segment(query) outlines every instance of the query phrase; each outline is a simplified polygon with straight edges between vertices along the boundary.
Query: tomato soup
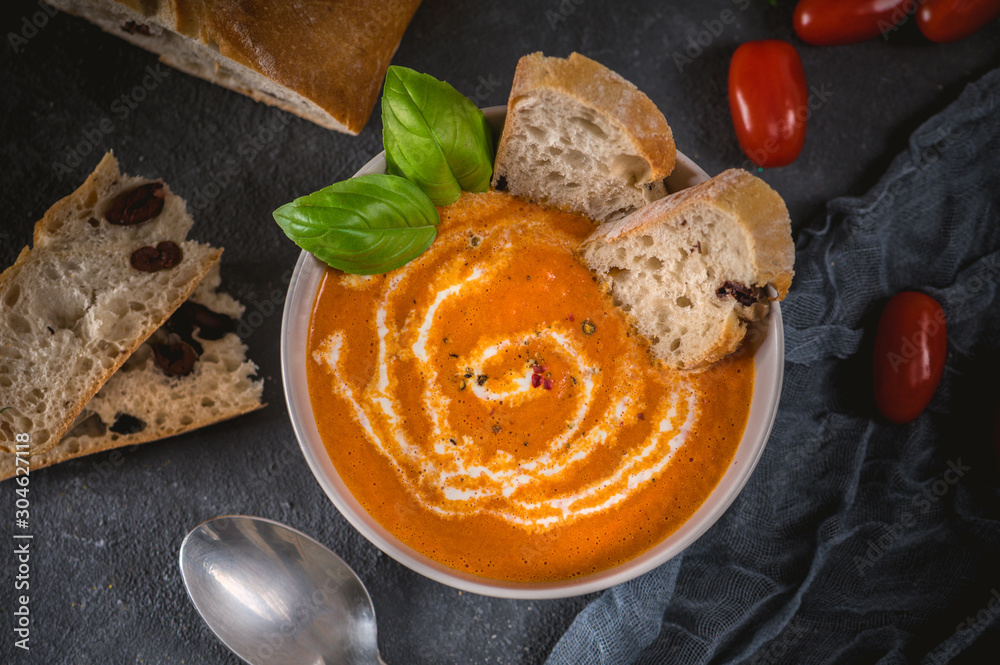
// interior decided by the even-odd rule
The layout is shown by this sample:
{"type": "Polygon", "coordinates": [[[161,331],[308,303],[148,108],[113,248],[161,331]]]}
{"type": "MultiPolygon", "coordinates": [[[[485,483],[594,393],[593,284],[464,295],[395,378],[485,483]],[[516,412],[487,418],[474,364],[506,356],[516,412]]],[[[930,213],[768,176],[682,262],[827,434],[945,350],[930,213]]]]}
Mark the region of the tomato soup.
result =
{"type": "Polygon", "coordinates": [[[307,377],[316,423],[332,462],[350,491],[376,521],[410,547],[451,568],[489,578],[522,582],[563,580],[614,567],[659,543],[697,510],[724,474],[741,439],[753,391],[754,359],[743,353],[698,373],[676,372],[651,359],[647,345],[574,253],[594,227],[587,218],[542,208],[502,193],[464,194],[455,203],[440,209],[439,235],[427,252],[403,267],[384,275],[363,277],[328,269],[316,298],[310,324],[307,377]]]}

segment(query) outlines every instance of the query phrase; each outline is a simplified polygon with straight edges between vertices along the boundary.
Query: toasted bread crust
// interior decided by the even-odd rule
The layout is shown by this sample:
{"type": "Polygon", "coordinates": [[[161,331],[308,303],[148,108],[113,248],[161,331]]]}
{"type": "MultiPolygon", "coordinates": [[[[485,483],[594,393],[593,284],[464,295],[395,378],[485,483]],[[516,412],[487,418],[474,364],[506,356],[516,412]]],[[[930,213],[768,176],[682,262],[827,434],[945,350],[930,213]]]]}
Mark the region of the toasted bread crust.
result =
{"type": "Polygon", "coordinates": [[[356,134],[364,127],[376,102],[388,65],[418,5],[420,0],[384,0],[375,7],[366,3],[341,0],[306,3],[288,3],[259,0],[172,0],[177,16],[175,30],[205,43],[216,43],[222,54],[312,101],[344,125],[348,132],[356,134]]]}
{"type": "Polygon", "coordinates": [[[119,12],[140,26],[151,26],[187,37],[204,48],[195,55],[185,52],[182,57],[166,51],[178,45],[166,43],[156,35],[123,29],[124,21],[108,21],[108,0],[46,0],[61,9],[99,23],[102,28],[137,45],[159,53],[164,62],[180,70],[292,112],[330,129],[357,135],[366,124],[376,102],[385,73],[420,0],[384,0],[376,6],[357,0],[321,0],[313,2],[268,2],[261,0],[117,0],[119,12]],[[305,99],[304,103],[249,86],[221,70],[214,53],[253,72],[305,99]]]}
{"type": "MultiPolygon", "coordinates": [[[[644,158],[649,164],[649,172],[637,182],[644,184],[663,180],[673,171],[676,157],[676,150],[671,131],[663,115],[653,102],[630,82],[601,64],[576,52],[566,58],[546,57],[540,51],[522,57],[518,63],[508,103],[508,115],[515,110],[519,98],[540,90],[549,89],[571,97],[620,125],[629,139],[635,154],[644,158]]],[[[501,139],[497,152],[498,162],[505,147],[506,134],[501,139]]]]}

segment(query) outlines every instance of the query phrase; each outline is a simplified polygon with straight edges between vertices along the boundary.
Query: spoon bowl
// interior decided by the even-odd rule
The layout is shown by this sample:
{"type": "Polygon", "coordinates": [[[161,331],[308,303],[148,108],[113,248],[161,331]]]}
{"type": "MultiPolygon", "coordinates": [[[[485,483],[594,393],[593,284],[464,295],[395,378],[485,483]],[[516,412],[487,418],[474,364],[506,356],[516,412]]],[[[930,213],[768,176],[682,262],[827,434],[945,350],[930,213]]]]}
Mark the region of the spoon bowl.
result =
{"type": "Polygon", "coordinates": [[[180,549],[180,568],[190,599],[211,629],[227,647],[251,665],[293,665],[335,663],[370,665],[382,662],[378,654],[374,610],[365,586],[347,563],[321,544],[298,531],[271,520],[245,516],[221,516],[200,524],[185,537],[180,549]]]}

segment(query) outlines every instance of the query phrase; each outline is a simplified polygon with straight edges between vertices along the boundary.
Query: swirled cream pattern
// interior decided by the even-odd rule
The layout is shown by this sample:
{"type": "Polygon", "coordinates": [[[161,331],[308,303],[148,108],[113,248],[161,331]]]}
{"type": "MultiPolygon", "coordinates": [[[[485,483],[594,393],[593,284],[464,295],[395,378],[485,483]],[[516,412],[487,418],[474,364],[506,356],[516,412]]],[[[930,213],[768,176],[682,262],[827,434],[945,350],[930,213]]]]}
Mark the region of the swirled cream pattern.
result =
{"type": "Polygon", "coordinates": [[[481,224],[473,220],[444,230],[425,255],[389,275],[371,278],[344,277],[342,286],[354,297],[372,299],[371,320],[344,322],[312,349],[312,358],[331,375],[330,388],[345,406],[345,413],[392,468],[412,499],[426,510],[445,519],[489,515],[535,533],[611,511],[664,473],[700,423],[701,398],[692,380],[651,365],[644,344],[630,335],[624,316],[602,296],[581,266],[555,271],[545,266],[570,266],[580,233],[523,217],[507,223],[481,224]],[[360,353],[371,357],[371,371],[360,372],[355,365],[360,353]],[[526,257],[525,238],[530,236],[531,258],[526,257]]]}

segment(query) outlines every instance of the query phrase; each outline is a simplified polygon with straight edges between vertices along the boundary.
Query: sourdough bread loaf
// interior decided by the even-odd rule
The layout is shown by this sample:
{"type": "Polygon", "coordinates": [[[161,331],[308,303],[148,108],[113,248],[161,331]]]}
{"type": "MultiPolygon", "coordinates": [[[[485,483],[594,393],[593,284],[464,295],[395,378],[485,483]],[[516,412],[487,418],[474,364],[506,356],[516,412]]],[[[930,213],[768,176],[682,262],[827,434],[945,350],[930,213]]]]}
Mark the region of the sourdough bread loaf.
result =
{"type": "Polygon", "coordinates": [[[383,0],[375,4],[359,0],[317,0],[310,2],[271,2],[257,0],[45,0],[55,7],[90,20],[106,31],[156,53],[168,65],[297,114],[327,128],[358,135],[371,114],[389,63],[420,0],[383,0]]]}
{"type": "MultiPolygon", "coordinates": [[[[217,263],[191,295],[186,304],[140,346],[86,405],[62,440],[48,451],[30,457],[30,470],[94,453],[170,437],[244,414],[262,407],[263,380],[255,380],[256,365],[246,357],[246,348],[233,329],[245,308],[227,294],[217,291],[220,281],[217,263]],[[219,322],[215,325],[197,321],[190,335],[201,350],[189,373],[177,376],[168,375],[157,363],[157,354],[164,344],[170,344],[185,323],[173,324],[185,307],[194,304],[206,308],[219,322]]],[[[0,481],[16,474],[15,454],[0,452],[0,481]]]]}
{"type": "Polygon", "coordinates": [[[575,52],[565,59],[534,53],[519,59],[507,107],[505,126],[498,146],[492,187],[552,207],[581,213],[601,222],[621,217],[667,194],[663,181],[673,170],[676,152],[670,128],[655,104],[632,84],[600,64],[575,52]]]}
{"type": "Polygon", "coordinates": [[[51,207],[35,227],[33,249],[24,248],[14,264],[0,275],[0,450],[14,452],[17,434],[27,434],[30,440],[29,454],[39,454],[54,448],[95,393],[188,296],[222,254],[220,249],[186,239],[192,223],[184,202],[163,183],[120,174],[116,159],[108,152],[80,188],[51,207]]]}
{"type": "Polygon", "coordinates": [[[665,197],[618,221],[599,226],[581,246],[582,259],[603,280],[615,303],[630,315],[638,331],[650,341],[652,352],[666,363],[680,369],[699,369],[737,350],[744,338],[749,323],[763,319],[770,310],[769,298],[783,299],[792,283],[794,254],[789,216],[783,200],[766,183],[743,170],[731,169],[708,181],[665,197]]]}

